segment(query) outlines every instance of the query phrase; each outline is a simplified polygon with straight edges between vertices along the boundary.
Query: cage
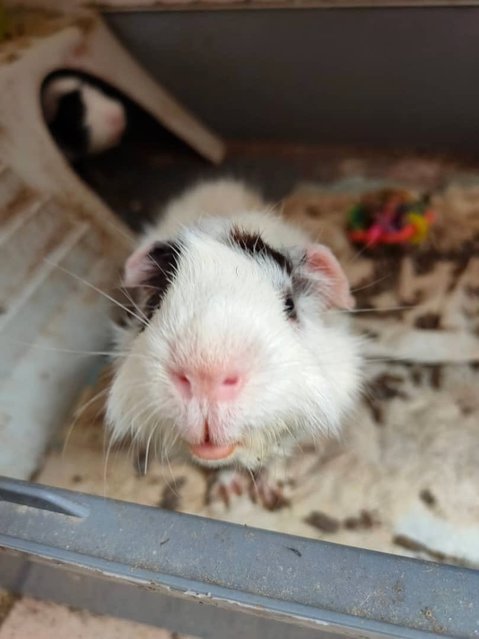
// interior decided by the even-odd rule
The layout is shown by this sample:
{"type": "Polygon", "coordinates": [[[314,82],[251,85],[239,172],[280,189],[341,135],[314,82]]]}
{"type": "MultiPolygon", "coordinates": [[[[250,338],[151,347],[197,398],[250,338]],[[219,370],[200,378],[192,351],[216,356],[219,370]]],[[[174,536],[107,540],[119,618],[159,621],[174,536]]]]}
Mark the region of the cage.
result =
{"type": "Polygon", "coordinates": [[[479,528],[474,508],[475,388],[479,352],[477,336],[475,224],[478,186],[474,135],[477,96],[470,93],[477,42],[473,8],[342,8],[221,7],[132,11],[112,2],[103,20],[90,12],[38,15],[32,31],[8,43],[0,60],[0,106],[1,340],[0,585],[12,590],[203,637],[426,636],[476,637],[479,632],[479,528]],[[237,509],[202,503],[206,484],[194,470],[161,469],[147,458],[138,459],[144,478],[122,452],[105,467],[102,430],[98,427],[96,394],[109,348],[109,294],[141,223],[163,202],[195,178],[228,173],[257,183],[272,202],[284,198],[285,214],[314,231],[325,207],[333,222],[321,229],[334,245],[349,206],[364,192],[386,183],[441,190],[434,201],[447,223],[436,233],[434,270],[397,254],[371,264],[352,262],[358,297],[384,311],[408,305],[418,290],[426,297],[425,309],[407,311],[407,330],[398,330],[398,318],[358,320],[358,328],[375,333],[370,357],[389,361],[373,363],[374,393],[365,408],[364,427],[350,440],[359,457],[329,451],[322,463],[332,469],[318,476],[316,453],[306,451],[292,471],[305,480],[301,508],[294,504],[270,511],[242,496],[237,509]],[[136,115],[146,128],[141,152],[135,151],[136,138],[113,154],[87,162],[73,171],[49,138],[39,106],[40,87],[48,74],[62,68],[79,70],[110,84],[144,111],[136,115]],[[387,269],[401,269],[395,294],[377,284],[387,269]],[[397,499],[397,511],[378,513],[373,506],[397,499]],[[387,474],[399,490],[377,496],[387,474]],[[162,88],[163,84],[199,115],[199,120],[162,88]],[[79,428],[73,410],[79,406],[84,427],[79,428]],[[445,303],[438,313],[428,296],[445,303]],[[454,459],[454,473],[447,468],[448,454],[454,459]],[[161,151],[149,147],[157,136],[161,151]]]}

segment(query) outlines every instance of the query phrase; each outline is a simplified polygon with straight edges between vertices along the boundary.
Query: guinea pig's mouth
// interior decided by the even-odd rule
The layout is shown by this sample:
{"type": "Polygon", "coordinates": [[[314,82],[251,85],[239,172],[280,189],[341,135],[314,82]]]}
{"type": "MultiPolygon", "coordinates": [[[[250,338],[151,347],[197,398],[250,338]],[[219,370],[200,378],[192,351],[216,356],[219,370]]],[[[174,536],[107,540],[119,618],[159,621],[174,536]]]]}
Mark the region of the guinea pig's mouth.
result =
{"type": "Polygon", "coordinates": [[[210,461],[221,461],[226,459],[233,455],[237,447],[237,444],[219,445],[214,444],[208,441],[200,444],[189,444],[189,448],[192,455],[199,460],[210,461]]]}

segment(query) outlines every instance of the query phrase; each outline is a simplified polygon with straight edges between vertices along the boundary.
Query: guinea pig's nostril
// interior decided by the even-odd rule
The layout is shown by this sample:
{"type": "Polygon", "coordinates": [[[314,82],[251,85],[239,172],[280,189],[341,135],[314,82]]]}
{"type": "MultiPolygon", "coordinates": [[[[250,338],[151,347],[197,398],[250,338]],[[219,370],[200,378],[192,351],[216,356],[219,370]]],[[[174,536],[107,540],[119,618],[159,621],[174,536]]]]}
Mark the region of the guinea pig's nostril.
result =
{"type": "Polygon", "coordinates": [[[171,370],[170,375],[173,383],[180,392],[184,399],[190,400],[194,398],[206,398],[211,401],[220,401],[234,399],[242,388],[244,380],[240,374],[234,373],[225,374],[224,372],[220,373],[216,370],[207,369],[190,371],[180,370],[171,370]]]}
{"type": "Polygon", "coordinates": [[[191,395],[191,382],[188,376],[181,372],[171,372],[171,377],[176,386],[186,395],[191,395]]]}
{"type": "Polygon", "coordinates": [[[231,401],[237,398],[243,386],[244,378],[242,375],[237,372],[219,376],[215,381],[210,393],[212,397],[219,401],[231,401]]]}

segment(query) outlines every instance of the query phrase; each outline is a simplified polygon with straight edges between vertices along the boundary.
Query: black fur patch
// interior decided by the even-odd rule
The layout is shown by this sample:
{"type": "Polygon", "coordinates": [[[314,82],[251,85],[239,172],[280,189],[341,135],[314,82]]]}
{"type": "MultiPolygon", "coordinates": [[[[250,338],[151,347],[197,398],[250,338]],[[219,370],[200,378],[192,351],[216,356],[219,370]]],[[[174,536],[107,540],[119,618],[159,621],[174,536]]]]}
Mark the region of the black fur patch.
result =
{"type": "Polygon", "coordinates": [[[273,260],[283,270],[291,276],[293,269],[293,265],[290,259],[282,253],[272,247],[263,240],[261,235],[245,231],[235,226],[230,233],[230,238],[234,244],[253,257],[259,255],[267,257],[273,260]]]}
{"type": "Polygon", "coordinates": [[[147,274],[143,283],[146,295],[146,302],[144,306],[144,311],[148,319],[150,319],[154,311],[159,308],[166,293],[173,280],[176,270],[181,249],[180,244],[175,242],[158,242],[154,244],[147,257],[148,261],[150,262],[151,268],[147,274]]]}
{"type": "Polygon", "coordinates": [[[148,262],[148,267],[145,271],[143,280],[136,286],[118,291],[121,301],[122,312],[115,315],[114,320],[118,326],[123,327],[138,325],[140,332],[146,327],[146,322],[150,320],[154,312],[159,308],[166,293],[174,278],[181,248],[179,243],[156,242],[145,258],[148,262]]]}
{"type": "Polygon", "coordinates": [[[85,107],[80,90],[76,89],[61,96],[59,100],[56,114],[54,119],[50,122],[49,126],[51,133],[58,145],[68,152],[75,155],[82,155],[87,153],[89,142],[89,135],[88,128],[85,123],[85,107]]]}

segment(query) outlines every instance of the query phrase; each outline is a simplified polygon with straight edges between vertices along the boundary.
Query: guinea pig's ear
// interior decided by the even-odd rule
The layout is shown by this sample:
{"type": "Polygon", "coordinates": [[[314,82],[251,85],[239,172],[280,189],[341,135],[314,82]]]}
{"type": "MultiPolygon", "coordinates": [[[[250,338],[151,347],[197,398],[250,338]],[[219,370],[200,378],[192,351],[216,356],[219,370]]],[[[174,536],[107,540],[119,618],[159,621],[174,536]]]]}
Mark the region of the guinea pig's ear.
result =
{"type": "Polygon", "coordinates": [[[303,274],[312,286],[324,299],[328,308],[335,308],[351,310],[355,305],[355,301],[350,292],[350,287],[346,276],[338,261],[329,248],[320,244],[315,244],[309,246],[306,250],[303,260],[302,267],[303,274]]]}
{"type": "Polygon", "coordinates": [[[175,243],[161,242],[154,242],[140,247],[127,259],[124,269],[123,283],[125,287],[136,287],[148,284],[153,279],[157,280],[172,273],[176,265],[179,252],[179,248],[175,243]]]}
{"type": "Polygon", "coordinates": [[[74,92],[78,90],[80,86],[80,80],[73,76],[68,76],[49,80],[45,85],[42,92],[42,105],[46,121],[49,123],[54,119],[57,113],[60,99],[66,95],[74,92]]]}

